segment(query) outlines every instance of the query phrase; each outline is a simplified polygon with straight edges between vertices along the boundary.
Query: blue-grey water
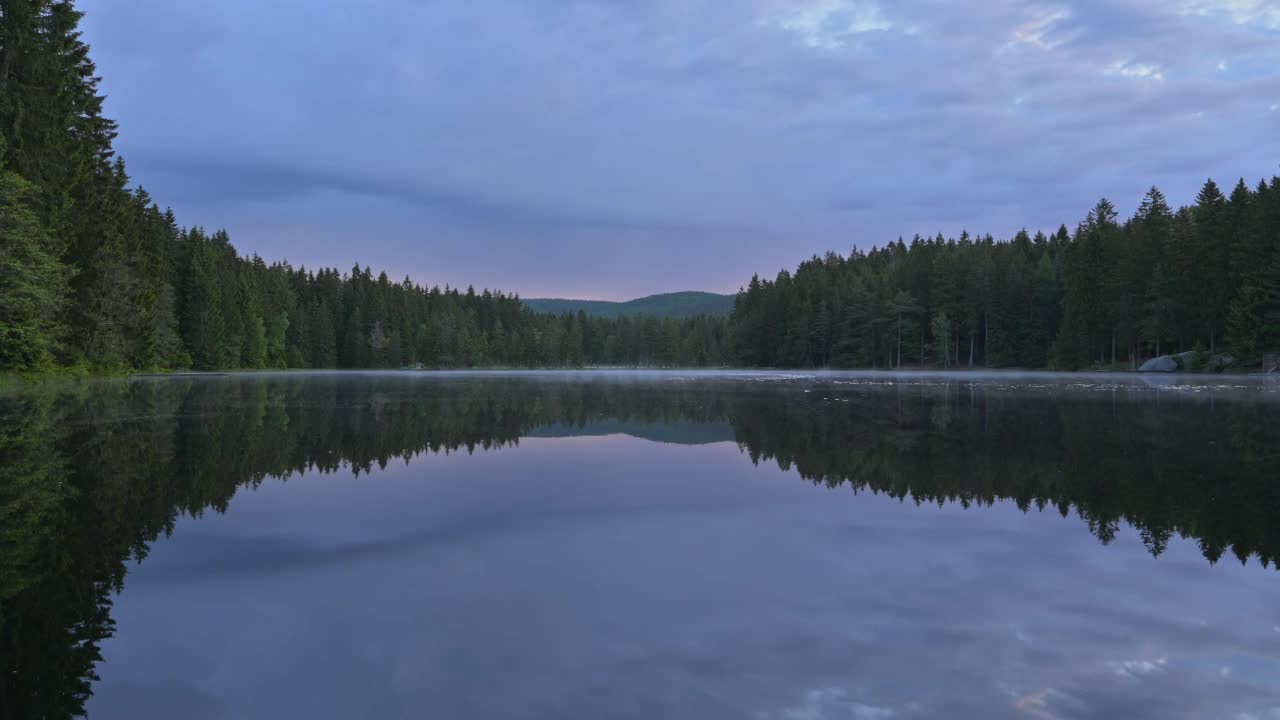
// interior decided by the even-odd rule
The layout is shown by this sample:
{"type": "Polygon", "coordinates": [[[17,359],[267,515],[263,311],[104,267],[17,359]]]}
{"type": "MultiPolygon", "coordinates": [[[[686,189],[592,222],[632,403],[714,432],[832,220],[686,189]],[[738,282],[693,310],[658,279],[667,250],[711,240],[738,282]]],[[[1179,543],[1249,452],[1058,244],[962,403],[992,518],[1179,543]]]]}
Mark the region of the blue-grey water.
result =
{"type": "Polygon", "coordinates": [[[1150,379],[1124,376],[625,373],[332,373],[153,379],[39,388],[0,396],[1,608],[0,715],[37,718],[86,712],[90,718],[755,718],[780,720],[938,718],[1119,718],[1275,720],[1280,709],[1280,383],[1244,377],[1150,379]]]}

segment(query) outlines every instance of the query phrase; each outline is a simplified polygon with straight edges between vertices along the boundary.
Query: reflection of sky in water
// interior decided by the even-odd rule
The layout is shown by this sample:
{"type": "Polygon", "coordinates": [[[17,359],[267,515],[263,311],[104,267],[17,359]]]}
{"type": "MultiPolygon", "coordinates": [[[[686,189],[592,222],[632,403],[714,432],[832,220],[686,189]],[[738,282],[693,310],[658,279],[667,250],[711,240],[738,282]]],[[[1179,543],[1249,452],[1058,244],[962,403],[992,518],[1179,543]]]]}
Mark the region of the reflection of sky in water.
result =
{"type": "Polygon", "coordinates": [[[816,487],[768,462],[756,467],[731,443],[676,445],[612,436],[525,439],[500,451],[425,456],[362,476],[310,474],[239,491],[226,514],[183,520],[129,576],[115,611],[120,631],[106,643],[91,718],[388,717],[889,719],[894,718],[1280,718],[1280,580],[1274,571],[1231,559],[1210,567],[1192,541],[1174,540],[1161,558],[1153,560],[1131,529],[1104,548],[1079,520],[1048,511],[1023,514],[1007,501],[988,508],[917,506],[882,496],[816,487]]]}

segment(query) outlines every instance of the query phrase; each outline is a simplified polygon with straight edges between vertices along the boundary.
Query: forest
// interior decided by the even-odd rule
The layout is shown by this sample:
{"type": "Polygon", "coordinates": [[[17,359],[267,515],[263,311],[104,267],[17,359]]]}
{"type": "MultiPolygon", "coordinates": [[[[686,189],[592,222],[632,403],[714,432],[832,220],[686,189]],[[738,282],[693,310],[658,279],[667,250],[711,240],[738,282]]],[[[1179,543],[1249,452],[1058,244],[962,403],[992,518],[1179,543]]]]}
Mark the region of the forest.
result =
{"type": "Polygon", "coordinates": [[[485,290],[427,287],[355,266],[347,274],[333,268],[310,269],[239,255],[226,232],[180,226],[172,211],[162,210],[143,187],[131,188],[124,161],[113,152],[116,124],[103,116],[98,76],[77,28],[82,13],[65,0],[0,0],[0,372],[37,372],[63,367],[112,372],[132,369],[345,368],[632,365],[681,366],[726,364],[724,318],[598,318],[579,313],[555,315],[525,309],[518,296],[485,290]]]}
{"type": "Polygon", "coordinates": [[[1280,351],[1280,176],[1251,188],[1241,179],[1228,196],[1210,179],[1191,205],[1173,210],[1159,189],[1151,187],[1133,217],[1121,222],[1112,203],[1102,199],[1073,232],[1064,225],[1051,235],[1021,231],[1008,241],[962,234],[959,239],[916,237],[845,257],[833,254],[803,262],[794,273],[783,271],[772,281],[754,277],[737,300],[730,324],[733,362],[746,366],[899,368],[909,364],[949,368],[998,367],[1074,369],[1136,369],[1144,358],[1197,349],[1196,358],[1217,355],[1220,366],[1256,366],[1262,353],[1280,351]]]}
{"type": "Polygon", "coordinates": [[[737,296],[730,318],[593,317],[582,311],[557,315],[529,310],[514,293],[422,285],[362,267],[313,269],[239,254],[226,231],[183,226],[143,188],[131,186],[124,161],[113,152],[117,124],[103,115],[99,79],[77,27],[82,15],[69,0],[0,0],[0,372],[37,373],[61,369],[101,372],[173,369],[476,367],[689,366],[900,368],[908,365],[933,367],[1130,368],[1154,354],[1198,348],[1219,367],[1256,365],[1262,352],[1280,350],[1280,177],[1251,188],[1242,180],[1227,194],[1209,180],[1191,206],[1174,210],[1154,187],[1131,219],[1121,222],[1112,203],[1102,199],[1073,233],[1063,226],[1050,236],[1020,232],[1007,242],[984,236],[916,238],[863,252],[814,258],[769,280],[753,279],[737,296]]]}

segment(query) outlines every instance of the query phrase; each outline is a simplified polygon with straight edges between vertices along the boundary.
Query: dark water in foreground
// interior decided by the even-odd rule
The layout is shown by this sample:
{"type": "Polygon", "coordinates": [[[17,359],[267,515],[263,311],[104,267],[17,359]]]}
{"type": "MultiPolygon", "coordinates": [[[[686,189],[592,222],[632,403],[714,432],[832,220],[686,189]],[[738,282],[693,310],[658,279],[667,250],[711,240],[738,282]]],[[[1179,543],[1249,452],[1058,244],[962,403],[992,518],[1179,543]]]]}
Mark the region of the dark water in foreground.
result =
{"type": "Polygon", "coordinates": [[[1149,380],[1106,376],[957,378],[875,375],[436,375],[420,374],[267,375],[109,382],[0,395],[0,716],[55,717],[86,710],[91,718],[753,718],[785,720],[936,718],[1280,718],[1280,384],[1257,379],[1149,380]]]}

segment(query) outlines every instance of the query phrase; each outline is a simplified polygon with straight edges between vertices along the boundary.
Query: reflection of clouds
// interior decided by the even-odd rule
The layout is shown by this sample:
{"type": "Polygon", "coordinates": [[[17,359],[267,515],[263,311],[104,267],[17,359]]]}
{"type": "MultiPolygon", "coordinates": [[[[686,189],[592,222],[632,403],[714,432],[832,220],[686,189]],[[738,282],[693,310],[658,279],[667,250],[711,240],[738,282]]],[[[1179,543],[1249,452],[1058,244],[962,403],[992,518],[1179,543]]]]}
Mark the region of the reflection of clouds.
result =
{"type": "Polygon", "coordinates": [[[1015,696],[1014,706],[1026,716],[1043,720],[1073,720],[1077,718],[1192,718],[1219,717],[1224,712],[1238,711],[1242,707],[1266,706],[1276,695],[1269,680],[1259,686],[1234,681],[1230,672],[1208,663],[1198,664],[1193,654],[1182,660],[1140,658],[1104,663],[1101,669],[1071,673],[1059,678],[1057,685],[1015,696]]]}
{"type": "Polygon", "coordinates": [[[1167,663],[1167,658],[1163,656],[1155,660],[1128,660],[1116,662],[1108,662],[1106,665],[1110,671],[1120,677],[1131,678],[1163,671],[1167,663]]]}
{"type": "Polygon", "coordinates": [[[187,720],[222,720],[234,716],[229,710],[229,703],[214,693],[195,686],[182,677],[167,674],[147,681],[106,684],[104,692],[98,690],[93,699],[96,704],[105,704],[116,711],[109,716],[121,718],[183,718],[187,720]]]}
{"type": "Polygon", "coordinates": [[[783,720],[886,720],[894,717],[895,713],[891,708],[870,705],[851,700],[846,689],[839,687],[824,687],[806,691],[803,698],[798,704],[784,708],[778,714],[771,716],[783,720]]]}
{"type": "MultiPolygon", "coordinates": [[[[225,663],[250,636],[255,652],[240,672],[263,679],[257,710],[223,686],[203,689],[227,704],[229,717],[288,716],[288,698],[313,693],[324,718],[376,694],[390,703],[383,717],[402,717],[406,707],[423,716],[528,718],[632,716],[696,720],[892,720],[939,717],[980,720],[1065,720],[1111,718],[1272,720],[1280,671],[1274,615],[1274,571],[1235,565],[1206,566],[1193,543],[1176,538],[1159,561],[1152,560],[1131,532],[1104,549],[1075,521],[1052,512],[1024,514],[1005,501],[977,510],[902,503],[888,496],[820,492],[767,464],[756,467],[717,446],[656,445],[642,440],[610,439],[603,445],[534,440],[500,452],[433,462],[430,483],[409,472],[391,496],[393,473],[373,470],[381,484],[281,484],[289,498],[330,492],[349,500],[301,525],[278,526],[272,543],[263,528],[284,515],[242,513],[271,499],[262,492],[239,494],[228,515],[157,545],[120,600],[122,631],[107,654],[145,642],[146,630],[172,638],[142,663],[107,663],[109,683],[153,666],[185,667],[193,656],[225,663]],[[241,632],[191,641],[154,619],[172,617],[174,607],[241,632]],[[256,544],[264,557],[253,572],[210,572],[209,559],[234,556],[250,565],[256,544]],[[188,562],[204,570],[184,583],[153,583],[188,562]],[[306,618],[294,631],[263,608],[286,608],[306,618]],[[313,548],[301,527],[327,538],[356,538],[339,545],[313,548]],[[458,483],[480,464],[484,482],[458,483]],[[581,466],[608,467],[609,483],[581,466]],[[369,503],[392,498],[409,513],[369,503]],[[371,515],[379,518],[375,533],[360,522],[371,515]]],[[[100,716],[120,715],[120,692],[106,691],[100,716]]]]}
{"type": "Polygon", "coordinates": [[[1053,688],[1045,688],[1014,698],[1014,708],[1026,716],[1038,720],[1057,720],[1057,716],[1050,712],[1047,706],[1048,700],[1058,692],[1053,688]]]}
{"type": "Polygon", "coordinates": [[[1280,720],[1280,706],[1257,712],[1240,712],[1233,720],[1280,720]]]}

